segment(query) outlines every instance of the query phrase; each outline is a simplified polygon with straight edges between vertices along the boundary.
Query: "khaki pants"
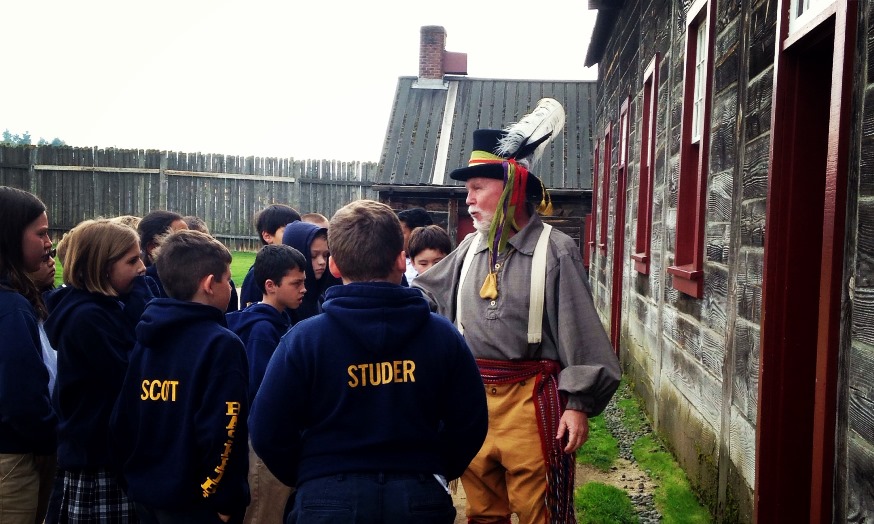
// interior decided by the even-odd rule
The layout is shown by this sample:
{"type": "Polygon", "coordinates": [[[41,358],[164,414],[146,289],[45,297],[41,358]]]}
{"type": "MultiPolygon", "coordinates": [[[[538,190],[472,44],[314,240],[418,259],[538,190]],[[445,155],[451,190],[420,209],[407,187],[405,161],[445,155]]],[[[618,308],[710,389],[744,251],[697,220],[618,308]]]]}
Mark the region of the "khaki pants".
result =
{"type": "Polygon", "coordinates": [[[545,504],[547,470],[543,456],[533,397],[534,377],[528,380],[508,385],[485,385],[488,404],[489,430],[484,444],[463,475],[462,482],[468,501],[467,515],[470,523],[510,523],[509,515],[516,512],[520,524],[546,524],[547,513],[545,504]]]}
{"type": "Polygon", "coordinates": [[[249,468],[248,479],[250,490],[251,501],[245,513],[244,524],[280,524],[284,522],[283,516],[286,503],[293,490],[278,480],[268,469],[261,459],[256,454],[249,443],[249,468]]]}
{"type": "Polygon", "coordinates": [[[40,483],[40,473],[37,467],[34,455],[30,454],[0,454],[0,524],[34,524],[37,515],[40,483]]]}

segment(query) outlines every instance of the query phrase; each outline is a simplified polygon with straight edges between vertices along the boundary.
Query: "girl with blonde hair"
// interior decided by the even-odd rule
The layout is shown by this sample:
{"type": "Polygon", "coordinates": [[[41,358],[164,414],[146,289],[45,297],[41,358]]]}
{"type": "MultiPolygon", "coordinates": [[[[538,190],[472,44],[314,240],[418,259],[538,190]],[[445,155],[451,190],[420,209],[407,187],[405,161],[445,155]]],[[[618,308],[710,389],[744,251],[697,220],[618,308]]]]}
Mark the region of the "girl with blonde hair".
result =
{"type": "Polygon", "coordinates": [[[135,342],[134,330],[138,316],[128,311],[127,301],[137,281],[145,273],[137,232],[131,228],[105,219],[83,221],[63,237],[59,248],[62,258],[65,286],[51,294],[47,300],[50,313],[45,325],[51,344],[58,352],[56,397],[55,401],[59,419],[58,432],[58,466],[63,485],[59,508],[53,508],[49,517],[60,522],[136,522],[133,507],[119,483],[109,455],[109,418],[126,372],[128,355],[135,342]]]}

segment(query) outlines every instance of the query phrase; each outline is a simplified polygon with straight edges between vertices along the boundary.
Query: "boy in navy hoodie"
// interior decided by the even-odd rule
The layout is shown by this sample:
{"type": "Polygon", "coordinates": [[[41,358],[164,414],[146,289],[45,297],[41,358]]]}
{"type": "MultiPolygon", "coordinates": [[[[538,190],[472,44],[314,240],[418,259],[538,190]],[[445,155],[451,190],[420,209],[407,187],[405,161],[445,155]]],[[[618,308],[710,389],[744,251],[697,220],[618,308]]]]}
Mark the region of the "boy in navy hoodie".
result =
{"type": "Polygon", "coordinates": [[[158,298],[149,302],[136,329],[137,342],[130,356],[127,373],[111,421],[117,459],[121,465],[129,496],[135,503],[138,516],[143,523],[212,523],[240,519],[249,501],[247,437],[248,391],[248,370],[244,346],[238,337],[227,328],[223,311],[230,297],[230,253],[220,242],[199,231],[180,230],[170,234],[162,244],[155,264],[169,298],[158,298]]]}
{"type": "Polygon", "coordinates": [[[255,282],[262,296],[261,301],[253,304],[242,310],[228,313],[226,317],[229,329],[239,336],[245,346],[249,365],[249,385],[250,399],[253,399],[262,380],[269,361],[280,339],[290,327],[291,321],[287,311],[296,309],[300,306],[306,292],[305,283],[305,273],[306,261],[303,254],[288,245],[266,245],[257,253],[253,267],[255,282]]]}
{"type": "MultiPolygon", "coordinates": [[[[272,204],[257,214],[255,227],[263,245],[282,245],[283,233],[288,224],[301,220],[301,215],[294,209],[284,204],[272,204]]],[[[244,278],[239,295],[240,307],[244,308],[260,300],[261,296],[254,279],[254,264],[249,270],[244,278]]]]}
{"type": "Polygon", "coordinates": [[[420,291],[399,285],[406,267],[401,226],[394,212],[385,204],[361,199],[342,208],[332,218],[329,229],[330,269],[345,285],[328,288],[322,314],[299,322],[283,337],[270,362],[254,402],[250,420],[253,448],[279,480],[298,489],[288,523],[300,523],[331,515],[344,522],[438,522],[453,523],[456,514],[445,481],[460,476],[483,443],[487,428],[487,410],[484,390],[478,369],[461,335],[449,321],[432,313],[420,291]]]}
{"type": "MultiPolygon", "coordinates": [[[[270,358],[274,352],[280,339],[290,327],[291,320],[286,310],[293,310],[299,307],[306,291],[304,285],[306,260],[300,252],[287,245],[266,245],[257,254],[254,264],[254,279],[262,295],[262,300],[242,310],[226,315],[229,328],[237,334],[245,344],[249,365],[249,390],[250,400],[254,397],[261,383],[270,358]]],[[[282,522],[284,504],[292,490],[280,482],[268,471],[264,464],[250,448],[249,453],[249,480],[251,500],[244,519],[244,523],[282,522]]]]}

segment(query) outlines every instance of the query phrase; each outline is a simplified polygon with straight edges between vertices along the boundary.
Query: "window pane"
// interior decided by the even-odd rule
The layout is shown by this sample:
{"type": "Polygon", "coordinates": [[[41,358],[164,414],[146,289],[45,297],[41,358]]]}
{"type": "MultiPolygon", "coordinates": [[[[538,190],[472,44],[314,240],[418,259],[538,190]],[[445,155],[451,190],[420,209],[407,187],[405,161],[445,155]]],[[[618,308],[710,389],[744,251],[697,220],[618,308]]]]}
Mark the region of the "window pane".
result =
{"type": "Polygon", "coordinates": [[[706,18],[696,27],[696,47],[695,70],[695,80],[693,94],[693,111],[692,134],[692,141],[696,142],[700,140],[704,124],[703,119],[703,113],[704,95],[706,79],[706,66],[707,50],[706,46],[707,38],[707,27],[706,18]]]}

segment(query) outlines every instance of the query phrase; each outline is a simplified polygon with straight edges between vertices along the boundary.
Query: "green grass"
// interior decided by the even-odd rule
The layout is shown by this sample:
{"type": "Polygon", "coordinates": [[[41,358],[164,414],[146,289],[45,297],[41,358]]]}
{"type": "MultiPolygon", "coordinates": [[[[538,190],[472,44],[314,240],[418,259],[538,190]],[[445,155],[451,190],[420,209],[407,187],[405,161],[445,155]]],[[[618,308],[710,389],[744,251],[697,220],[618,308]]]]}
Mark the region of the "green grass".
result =
{"type": "Polygon", "coordinates": [[[242,286],[243,280],[249,269],[253,265],[256,254],[255,252],[239,251],[232,251],[231,274],[235,284],[238,287],[242,286]]]}
{"type": "Polygon", "coordinates": [[[579,463],[591,465],[601,471],[609,471],[619,454],[619,450],[617,441],[607,429],[605,423],[603,414],[589,419],[589,437],[585,444],[577,451],[577,459],[579,463]]]}
{"type": "Polygon", "coordinates": [[[649,471],[651,476],[656,480],[658,486],[654,492],[654,498],[657,509],[662,513],[664,523],[711,523],[711,517],[709,513],[700,503],[690,487],[688,480],[683,470],[679,468],[672,455],[651,435],[646,435],[638,439],[632,448],[634,455],[642,469],[649,471]]]}
{"type": "MultiPolygon", "coordinates": [[[[231,270],[232,278],[236,286],[241,286],[244,278],[249,269],[254,262],[256,252],[232,251],[232,257],[231,270]]],[[[55,263],[56,267],[55,280],[55,286],[60,286],[63,282],[63,268],[56,257],[55,263]]]]}
{"type": "MultiPolygon", "coordinates": [[[[641,469],[647,472],[657,485],[654,491],[654,499],[656,507],[661,514],[665,523],[711,523],[711,516],[707,509],[699,502],[692,489],[684,472],[653,432],[637,439],[632,447],[633,454],[641,469]]],[[[645,415],[638,400],[630,391],[631,387],[624,380],[617,393],[619,397],[617,403],[622,412],[621,418],[623,425],[635,431],[642,428],[645,423],[645,415]]]]}
{"type": "Polygon", "coordinates": [[[622,524],[639,522],[633,505],[628,495],[624,490],[598,482],[590,482],[578,488],[575,494],[575,505],[577,520],[580,524],[601,524],[605,523],[622,524]]]}

